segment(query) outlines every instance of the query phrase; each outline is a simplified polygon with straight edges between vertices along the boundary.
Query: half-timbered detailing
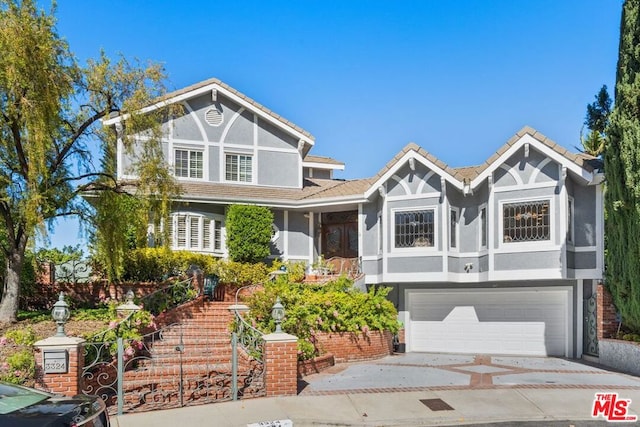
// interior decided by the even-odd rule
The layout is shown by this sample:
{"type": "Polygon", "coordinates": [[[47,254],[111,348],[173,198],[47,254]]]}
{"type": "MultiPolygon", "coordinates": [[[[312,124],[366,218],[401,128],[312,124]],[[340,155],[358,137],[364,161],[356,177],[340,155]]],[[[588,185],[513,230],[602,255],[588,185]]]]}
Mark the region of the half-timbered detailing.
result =
{"type": "MultiPolygon", "coordinates": [[[[604,246],[602,177],[600,160],[581,153],[571,153],[532,128],[524,127],[485,161],[469,167],[450,167],[414,142],[408,144],[373,177],[350,180],[334,179],[333,172],[345,168],[341,161],[309,154],[316,141],[308,132],[218,80],[212,79],[170,94],[142,111],[149,111],[172,102],[183,104],[185,113],[167,119],[161,145],[182,190],[170,223],[172,248],[225,255],[224,218],[228,206],[239,203],[266,206],[273,210],[277,236],[271,243],[271,258],[304,262],[311,267],[321,256],[357,259],[365,284],[391,286],[390,298],[400,309],[409,348],[435,352],[439,347],[428,344],[438,339],[448,349],[464,344],[455,338],[454,324],[486,332],[460,351],[482,351],[481,342],[492,342],[491,328],[507,333],[515,326],[529,334],[525,341],[535,342],[535,349],[522,346],[519,340],[508,340],[506,352],[576,356],[582,351],[575,337],[582,333],[581,319],[575,318],[574,307],[581,307],[582,285],[602,280],[604,246]]],[[[135,179],[136,149],[128,149],[118,140],[117,169],[120,179],[135,179]]],[[[121,126],[127,115],[106,119],[104,125],[121,126]]]]}

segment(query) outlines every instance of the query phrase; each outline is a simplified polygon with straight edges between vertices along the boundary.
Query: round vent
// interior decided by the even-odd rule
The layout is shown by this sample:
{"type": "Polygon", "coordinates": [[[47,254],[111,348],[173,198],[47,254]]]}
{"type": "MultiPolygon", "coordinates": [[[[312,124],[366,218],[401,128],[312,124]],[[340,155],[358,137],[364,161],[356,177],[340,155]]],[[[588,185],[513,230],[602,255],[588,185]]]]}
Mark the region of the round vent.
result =
{"type": "Polygon", "coordinates": [[[214,107],[208,109],[205,113],[205,120],[209,125],[214,126],[219,126],[223,121],[223,113],[218,108],[214,107]]]}

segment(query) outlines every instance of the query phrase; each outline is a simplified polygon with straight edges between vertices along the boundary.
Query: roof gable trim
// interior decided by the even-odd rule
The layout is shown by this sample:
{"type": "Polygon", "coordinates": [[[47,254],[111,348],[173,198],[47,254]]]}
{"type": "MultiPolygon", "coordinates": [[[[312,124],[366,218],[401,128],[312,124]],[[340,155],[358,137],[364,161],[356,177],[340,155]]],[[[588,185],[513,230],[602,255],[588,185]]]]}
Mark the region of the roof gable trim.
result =
{"type": "Polygon", "coordinates": [[[453,185],[456,189],[463,190],[463,182],[457,179],[413,148],[408,151],[378,179],[373,184],[365,193],[365,197],[368,198],[384,183],[392,179],[398,170],[406,164],[410,166],[411,158],[418,161],[445,180],[453,185]]]}
{"type": "Polygon", "coordinates": [[[593,174],[588,171],[584,168],[549,147],[528,133],[522,136],[494,160],[475,178],[471,182],[471,188],[475,190],[487,177],[492,175],[494,171],[501,167],[506,161],[524,146],[530,145],[548,158],[560,164],[580,177],[587,182],[593,181],[593,174]]]}
{"type": "MultiPolygon", "coordinates": [[[[314,140],[296,129],[264,111],[226,88],[218,82],[214,82],[157,102],[140,110],[143,113],[147,113],[174,103],[181,102],[201,95],[208,92],[216,91],[216,99],[218,91],[222,94],[243,107],[251,111],[272,124],[292,134],[297,138],[310,146],[314,146],[314,140]]],[[[115,124],[128,118],[131,114],[123,114],[103,121],[103,125],[107,126],[115,124]]]]}

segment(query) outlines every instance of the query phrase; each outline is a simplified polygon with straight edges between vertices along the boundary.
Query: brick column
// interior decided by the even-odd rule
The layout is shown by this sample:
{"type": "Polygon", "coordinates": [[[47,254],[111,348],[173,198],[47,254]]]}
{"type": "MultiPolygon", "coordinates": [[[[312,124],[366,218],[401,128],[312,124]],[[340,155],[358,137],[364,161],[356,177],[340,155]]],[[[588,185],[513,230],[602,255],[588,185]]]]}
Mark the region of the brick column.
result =
{"type": "Polygon", "coordinates": [[[618,329],[617,312],[613,302],[612,296],[602,283],[599,283],[596,290],[597,294],[597,337],[599,340],[609,338],[615,338],[618,329]]]}
{"type": "Polygon", "coordinates": [[[73,337],[55,337],[55,336],[36,342],[34,345],[36,352],[36,370],[38,377],[36,388],[39,388],[49,392],[63,394],[67,396],[73,396],[80,393],[80,389],[81,375],[84,363],[84,356],[81,345],[86,341],[84,339],[73,337]],[[66,361],[66,372],[54,373],[46,373],[44,364],[45,352],[49,354],[54,353],[58,356],[67,354],[66,361]]]}
{"type": "Polygon", "coordinates": [[[297,395],[297,337],[286,333],[273,333],[263,337],[265,341],[264,359],[265,381],[266,393],[267,397],[280,396],[288,396],[297,395]]]}

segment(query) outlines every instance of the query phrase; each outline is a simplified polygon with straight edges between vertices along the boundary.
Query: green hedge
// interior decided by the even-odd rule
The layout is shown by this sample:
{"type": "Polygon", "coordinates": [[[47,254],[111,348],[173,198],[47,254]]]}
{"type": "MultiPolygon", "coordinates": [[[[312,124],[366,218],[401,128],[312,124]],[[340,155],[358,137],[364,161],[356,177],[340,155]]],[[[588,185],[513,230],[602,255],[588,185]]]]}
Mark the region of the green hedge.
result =
{"type": "MultiPolygon", "coordinates": [[[[271,266],[261,263],[253,264],[227,261],[211,255],[182,251],[173,251],[163,248],[144,248],[130,251],[125,258],[123,280],[134,282],[160,282],[171,276],[184,275],[191,265],[195,265],[202,269],[205,275],[212,274],[219,275],[221,283],[237,286],[242,286],[252,284],[263,283],[268,280],[269,272],[278,268],[283,263],[275,263],[271,266]]],[[[299,267],[291,267],[297,271],[299,267]]]]}
{"type": "Polygon", "coordinates": [[[323,285],[292,283],[283,278],[266,284],[265,290],[254,294],[245,301],[250,306],[249,318],[254,321],[258,328],[266,332],[275,330],[275,323],[271,316],[271,308],[279,296],[287,312],[281,328],[286,332],[298,336],[299,340],[298,344],[299,358],[303,360],[318,356],[319,352],[314,343],[314,331],[331,332],[350,332],[366,334],[370,331],[390,331],[396,334],[400,328],[395,307],[386,297],[390,289],[386,287],[373,287],[367,292],[362,292],[353,286],[353,281],[343,277],[323,285]]]}

